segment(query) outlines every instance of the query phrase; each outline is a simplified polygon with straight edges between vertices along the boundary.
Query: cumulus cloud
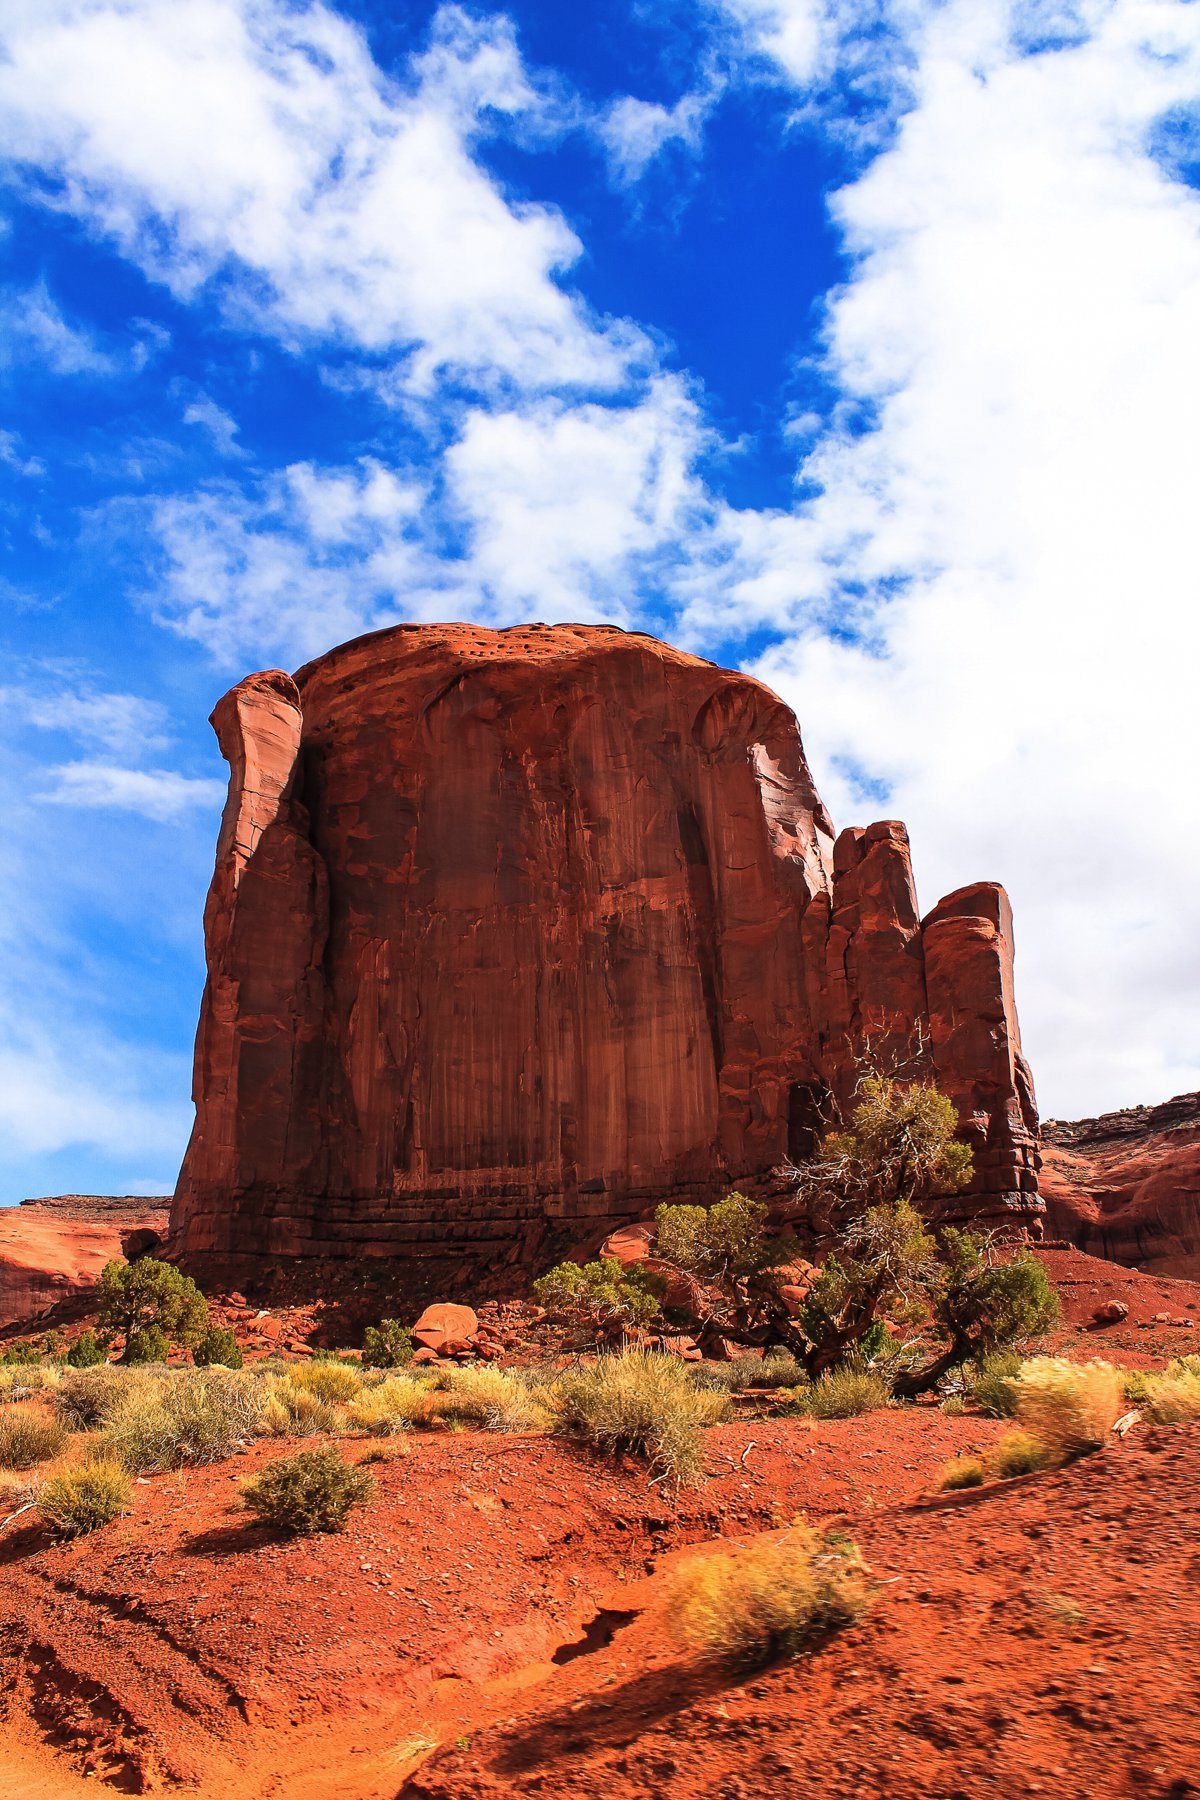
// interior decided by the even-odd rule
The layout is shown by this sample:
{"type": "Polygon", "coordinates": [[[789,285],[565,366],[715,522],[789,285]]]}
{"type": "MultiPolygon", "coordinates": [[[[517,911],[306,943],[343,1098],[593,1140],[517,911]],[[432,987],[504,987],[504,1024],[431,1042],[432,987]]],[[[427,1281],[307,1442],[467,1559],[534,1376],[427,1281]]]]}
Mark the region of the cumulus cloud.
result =
{"type": "Polygon", "coordinates": [[[1191,690],[1200,644],[1194,524],[1195,454],[1185,392],[1200,340],[1200,199],[1156,153],[1159,123],[1200,96],[1200,15],[1194,6],[1110,0],[1049,26],[1023,10],[961,2],[913,15],[913,102],[890,147],[832,201],[854,268],[828,309],[826,366],[842,407],[799,471],[819,497],[787,515],[726,514],[728,588],[696,595],[689,614],[693,633],[765,628],[782,636],[757,667],[796,705],[827,796],[843,821],[864,818],[864,795],[889,790],[888,810],[912,825],[925,901],[975,876],[1003,878],[1017,903],[1023,1019],[1048,1107],[1061,1114],[1153,1098],[1200,1083],[1194,985],[1195,888],[1187,846],[1200,735],[1191,690]]]}
{"type": "Polygon", "coordinates": [[[713,83],[704,89],[687,93],[671,106],[627,96],[616,99],[601,115],[594,128],[606,152],[612,180],[623,186],[637,182],[669,144],[678,144],[694,154],[700,148],[704,123],[719,96],[719,87],[713,83]]]}
{"type": "Polygon", "coordinates": [[[452,5],[436,14],[430,46],[403,83],[388,80],[375,65],[360,30],[324,5],[238,0],[12,0],[3,29],[0,98],[10,156],[40,173],[49,202],[69,207],[175,294],[188,298],[208,283],[233,316],[273,331],[293,347],[314,341],[406,356],[408,387],[426,392],[439,373],[538,390],[565,384],[605,390],[619,386],[644,346],[639,332],[619,322],[594,321],[557,280],[579,256],[581,244],[551,206],[509,203],[471,155],[473,137],[489,120],[552,115],[552,103],[527,80],[506,21],[473,18],[452,5]]]}
{"type": "Polygon", "coordinates": [[[49,804],[91,808],[112,808],[136,813],[155,822],[169,822],[196,808],[219,811],[225,797],[225,784],[219,780],[186,776],[168,769],[138,769],[92,760],[82,760],[50,768],[46,773],[52,785],[34,798],[49,804]]]}

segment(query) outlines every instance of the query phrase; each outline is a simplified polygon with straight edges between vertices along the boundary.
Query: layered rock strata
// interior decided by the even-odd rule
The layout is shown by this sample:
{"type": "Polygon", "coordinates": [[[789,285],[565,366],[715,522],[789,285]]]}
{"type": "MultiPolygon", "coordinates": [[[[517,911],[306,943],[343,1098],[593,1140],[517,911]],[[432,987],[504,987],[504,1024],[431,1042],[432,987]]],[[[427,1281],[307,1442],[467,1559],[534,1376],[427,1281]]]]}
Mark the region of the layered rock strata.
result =
{"type": "Polygon", "coordinates": [[[795,716],[761,683],[615,627],[534,626],[498,632],[462,626],[399,626],[336,649],[290,677],[276,670],[248,677],[220,702],[212,719],[232,774],[205,921],[208,973],[195,1060],[196,1125],[176,1192],[171,1241],[183,1256],[477,1255],[537,1259],[553,1244],[593,1240],[663,1200],[713,1200],[734,1184],[764,1192],[788,1157],[804,1157],[871,1057],[935,1076],[954,1099],[977,1158],[973,1191],[943,1202],[948,1215],[1027,1219],[1037,1216],[1037,1118],[1013,1003],[1011,918],[1002,889],[986,883],[954,893],[920,921],[904,827],[891,822],[835,835],[807,768],[795,716]]]}
{"type": "Polygon", "coordinates": [[[1159,1274],[1195,1280],[1200,1277],[1200,1093],[1190,1093],[1152,1107],[1139,1106],[1085,1120],[1047,1123],[1043,1182],[1048,1234],[1072,1243],[1096,1256],[1159,1274]]]}

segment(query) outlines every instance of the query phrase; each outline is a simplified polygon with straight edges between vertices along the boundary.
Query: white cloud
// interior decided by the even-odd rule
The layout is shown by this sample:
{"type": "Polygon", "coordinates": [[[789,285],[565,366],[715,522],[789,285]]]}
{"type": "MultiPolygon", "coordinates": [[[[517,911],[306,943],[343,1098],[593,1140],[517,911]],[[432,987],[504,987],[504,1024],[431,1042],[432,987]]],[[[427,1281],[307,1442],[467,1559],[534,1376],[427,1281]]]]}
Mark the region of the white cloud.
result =
{"type": "Polygon", "coordinates": [[[53,373],[64,376],[105,376],[116,372],[119,360],[102,349],[88,330],[67,321],[43,281],[25,289],[9,288],[0,292],[0,367],[36,360],[53,373]]]}
{"type": "Polygon", "coordinates": [[[167,714],[161,703],[127,693],[100,691],[84,685],[57,685],[46,681],[0,690],[0,699],[10,715],[41,730],[61,732],[85,744],[98,745],[113,755],[136,759],[148,752],[163,749],[168,741],[165,729],[167,714]]]}
{"type": "Polygon", "coordinates": [[[626,95],[613,101],[594,127],[607,155],[612,180],[621,185],[635,184],[669,144],[677,143],[694,153],[701,147],[703,126],[718,97],[719,89],[714,85],[684,95],[670,107],[626,95]]]}
{"type": "Polygon", "coordinates": [[[1023,1022],[1046,1109],[1063,1116],[1200,1086],[1191,824],[1200,733],[1192,689],[1200,655],[1200,587],[1195,550],[1196,445],[1188,404],[1200,340],[1200,194],[1169,177],[1147,152],[1157,119],[1200,95],[1200,10],[1166,0],[1112,0],[1089,7],[1052,49],[1027,50],[1047,24],[1024,9],[1016,42],[1007,9],[961,1],[914,15],[914,104],[891,147],[832,202],[856,264],[828,314],[828,370],[844,397],[843,412],[801,469],[822,494],[791,516],[727,515],[730,593],[699,596],[689,614],[692,632],[769,625],[794,634],[757,665],[796,706],[827,797],[842,821],[865,816],[860,777],[891,785],[886,809],[911,825],[925,903],[969,878],[1001,878],[1015,897],[1023,1022]],[[864,432],[847,421],[866,407],[876,426],[864,432]]]}
{"type": "Polygon", "coordinates": [[[9,430],[0,430],[0,464],[10,468],[22,476],[32,478],[45,474],[45,465],[39,458],[25,455],[20,434],[9,430]]]}
{"type": "Polygon", "coordinates": [[[155,822],[171,822],[198,807],[218,813],[225,799],[226,783],[214,779],[186,776],[168,769],[136,769],[98,761],[83,760],[48,768],[46,775],[53,785],[33,798],[50,804],[90,808],[111,808],[136,813],[155,822]]]}
{"type": "Polygon", "coordinates": [[[539,390],[566,384],[611,390],[646,349],[632,326],[594,323],[556,280],[579,256],[579,241],[553,207],[508,203],[469,153],[480,121],[508,115],[546,118],[554,106],[527,81],[504,20],[473,20],[455,6],[436,15],[432,43],[407,87],[388,81],[374,64],[359,30],[323,5],[261,0],[12,0],[3,29],[0,100],[11,155],[59,184],[58,198],[183,298],[213,281],[230,311],[298,345],[313,340],[408,356],[408,386],[426,392],[439,371],[539,390]]]}
{"type": "Polygon", "coordinates": [[[200,428],[205,431],[218,453],[228,458],[242,457],[246,454],[237,440],[238,426],[234,418],[206,394],[201,394],[186,407],[183,414],[183,422],[200,428]]]}

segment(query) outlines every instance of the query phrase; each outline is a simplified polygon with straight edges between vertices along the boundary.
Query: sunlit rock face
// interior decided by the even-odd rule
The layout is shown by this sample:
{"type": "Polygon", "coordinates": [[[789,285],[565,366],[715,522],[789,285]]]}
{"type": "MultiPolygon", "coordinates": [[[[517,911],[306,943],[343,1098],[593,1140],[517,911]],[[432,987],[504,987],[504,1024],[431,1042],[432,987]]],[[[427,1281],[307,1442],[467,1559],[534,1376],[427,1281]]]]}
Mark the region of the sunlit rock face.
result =
{"type": "Polygon", "coordinates": [[[761,1192],[851,1095],[864,1054],[907,1061],[952,1094],[977,1157],[976,1191],[946,1203],[950,1213],[1017,1218],[1036,1213],[1036,1115],[1013,1006],[1011,925],[1004,891],[988,883],[953,895],[920,924],[904,828],[892,822],[835,836],[808,771],[794,714],[760,682],[615,627],[535,626],[499,631],[449,625],[397,627],[342,646],[290,677],[276,670],[248,677],[221,700],[212,718],[232,774],[205,919],[208,972],[195,1060],[196,1125],[175,1196],[171,1241],[184,1256],[468,1256],[536,1261],[558,1244],[586,1242],[664,1200],[712,1201],[734,1184],[761,1192]]]}

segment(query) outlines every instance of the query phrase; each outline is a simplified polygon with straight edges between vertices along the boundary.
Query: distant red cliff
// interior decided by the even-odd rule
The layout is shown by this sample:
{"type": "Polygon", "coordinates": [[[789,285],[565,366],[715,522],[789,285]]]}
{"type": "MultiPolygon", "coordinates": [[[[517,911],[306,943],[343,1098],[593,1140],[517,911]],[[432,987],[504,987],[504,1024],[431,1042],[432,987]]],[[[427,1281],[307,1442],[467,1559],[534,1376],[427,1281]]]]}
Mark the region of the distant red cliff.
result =
{"type": "Polygon", "coordinates": [[[61,1302],[89,1294],[106,1262],[154,1248],[166,1234],[169,1202],[152,1198],[69,1195],[25,1201],[19,1206],[0,1209],[0,1330],[19,1323],[30,1327],[61,1302]]]}
{"type": "Polygon", "coordinates": [[[713,1200],[734,1184],[760,1191],[787,1155],[805,1155],[833,1104],[849,1101],[862,1052],[910,1056],[953,1097],[977,1163],[973,1191],[944,1201],[945,1214],[1029,1222],[1037,1217],[1037,1115],[1015,1015],[1009,903],[991,882],[962,889],[919,918],[904,827],[891,821],[837,837],[808,771],[795,716],[766,686],[651,639],[609,627],[400,626],[337,648],[297,673],[252,674],[219,702],[212,719],[232,775],[205,918],[208,973],[195,1059],[196,1123],[172,1210],[172,1250],[190,1259],[394,1256],[537,1260],[554,1247],[593,1239],[663,1200],[713,1200]]]}
{"type": "Polygon", "coordinates": [[[1200,1279],[1200,1093],[1190,1093],[1153,1107],[1138,1106],[1087,1120],[1048,1123],[1046,1130],[1044,1182],[1048,1234],[1076,1244],[1092,1255],[1174,1277],[1200,1279]]]}

